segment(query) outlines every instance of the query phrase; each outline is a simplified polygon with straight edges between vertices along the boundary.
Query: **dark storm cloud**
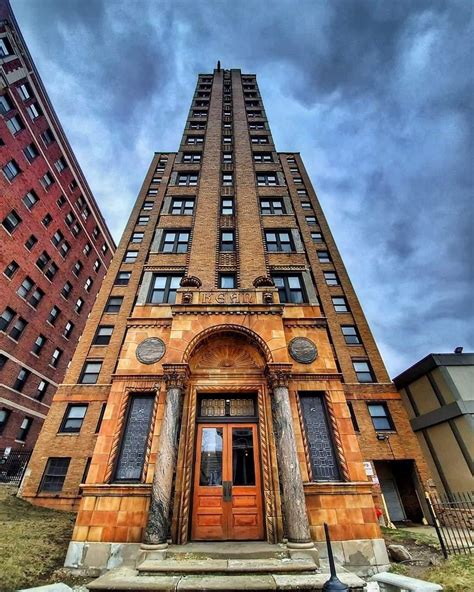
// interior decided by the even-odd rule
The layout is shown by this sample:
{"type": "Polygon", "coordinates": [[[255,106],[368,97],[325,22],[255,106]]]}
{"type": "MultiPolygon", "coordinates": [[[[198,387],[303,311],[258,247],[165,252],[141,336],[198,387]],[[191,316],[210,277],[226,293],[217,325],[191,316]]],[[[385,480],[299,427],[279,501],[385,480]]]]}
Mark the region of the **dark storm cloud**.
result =
{"type": "Polygon", "coordinates": [[[472,3],[467,1],[283,1],[185,1],[12,0],[13,6],[49,92],[93,190],[116,237],[119,237],[154,150],[176,150],[198,73],[212,70],[218,58],[224,66],[256,73],[278,150],[301,150],[363,306],[392,376],[431,351],[450,351],[458,344],[473,349],[473,173],[472,102],[473,26],[472,3]]]}

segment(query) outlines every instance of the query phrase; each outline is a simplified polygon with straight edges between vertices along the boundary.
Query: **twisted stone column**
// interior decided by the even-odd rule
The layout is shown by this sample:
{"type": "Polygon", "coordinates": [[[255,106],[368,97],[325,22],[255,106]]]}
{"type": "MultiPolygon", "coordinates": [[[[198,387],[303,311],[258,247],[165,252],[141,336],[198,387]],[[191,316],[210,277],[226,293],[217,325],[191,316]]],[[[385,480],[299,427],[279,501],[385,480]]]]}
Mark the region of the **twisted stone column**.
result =
{"type": "Polygon", "coordinates": [[[276,364],[272,363],[267,365],[267,375],[270,387],[273,391],[272,404],[273,416],[279,473],[283,494],[284,509],[288,540],[288,546],[295,548],[310,548],[314,546],[311,539],[302,478],[299,465],[296,442],[294,433],[288,387],[291,364],[276,364]]]}
{"type": "Polygon", "coordinates": [[[188,374],[188,364],[163,364],[164,378],[167,388],[167,392],[164,415],[162,420],[151,495],[151,500],[143,548],[166,548],[169,529],[173,477],[177,454],[178,442],[178,431],[182,397],[188,374]]]}

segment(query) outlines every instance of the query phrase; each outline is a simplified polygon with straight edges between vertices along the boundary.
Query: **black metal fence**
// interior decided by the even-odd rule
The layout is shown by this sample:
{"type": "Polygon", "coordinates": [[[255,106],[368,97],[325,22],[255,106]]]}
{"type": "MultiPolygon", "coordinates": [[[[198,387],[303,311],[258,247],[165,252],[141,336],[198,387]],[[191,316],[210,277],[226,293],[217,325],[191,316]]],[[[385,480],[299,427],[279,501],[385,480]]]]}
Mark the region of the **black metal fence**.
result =
{"type": "Polygon", "coordinates": [[[6,483],[15,485],[19,485],[23,476],[31,456],[32,451],[20,449],[19,450],[11,449],[12,450],[5,449],[0,457],[0,483],[6,483]]]}
{"type": "Polygon", "coordinates": [[[449,554],[472,554],[474,550],[474,499],[471,493],[460,492],[456,493],[451,492],[448,494],[439,494],[427,493],[426,496],[433,521],[439,540],[442,552],[446,559],[449,554]]]}

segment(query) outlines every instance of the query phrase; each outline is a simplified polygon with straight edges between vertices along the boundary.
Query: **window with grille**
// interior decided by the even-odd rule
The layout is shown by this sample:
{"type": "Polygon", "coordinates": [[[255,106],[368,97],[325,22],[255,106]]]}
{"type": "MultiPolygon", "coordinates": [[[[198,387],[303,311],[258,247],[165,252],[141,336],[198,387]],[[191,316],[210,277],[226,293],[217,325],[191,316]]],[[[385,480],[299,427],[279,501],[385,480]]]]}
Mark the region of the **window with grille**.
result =
{"type": "Polygon", "coordinates": [[[249,397],[245,398],[229,397],[221,396],[223,397],[205,397],[201,399],[199,407],[199,417],[255,417],[256,411],[255,400],[249,397]]]}
{"type": "Polygon", "coordinates": [[[61,491],[66,477],[71,458],[65,457],[60,458],[56,457],[53,457],[48,459],[41,483],[40,487],[40,491],[58,492],[61,491]]]}

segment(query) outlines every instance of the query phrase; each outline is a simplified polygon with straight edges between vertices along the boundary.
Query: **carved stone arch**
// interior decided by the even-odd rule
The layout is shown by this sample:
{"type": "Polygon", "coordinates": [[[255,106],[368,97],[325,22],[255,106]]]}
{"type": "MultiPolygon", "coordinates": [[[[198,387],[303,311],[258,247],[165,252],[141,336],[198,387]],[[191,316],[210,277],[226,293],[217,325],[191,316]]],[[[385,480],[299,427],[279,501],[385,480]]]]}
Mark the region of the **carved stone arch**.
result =
{"type": "Polygon", "coordinates": [[[250,329],[236,324],[232,324],[228,323],[214,326],[206,329],[195,335],[186,348],[183,355],[182,362],[187,364],[200,343],[212,336],[222,333],[234,333],[238,335],[247,337],[247,339],[257,347],[263,356],[267,364],[273,362],[273,357],[270,349],[263,339],[256,333],[250,329]]]}

